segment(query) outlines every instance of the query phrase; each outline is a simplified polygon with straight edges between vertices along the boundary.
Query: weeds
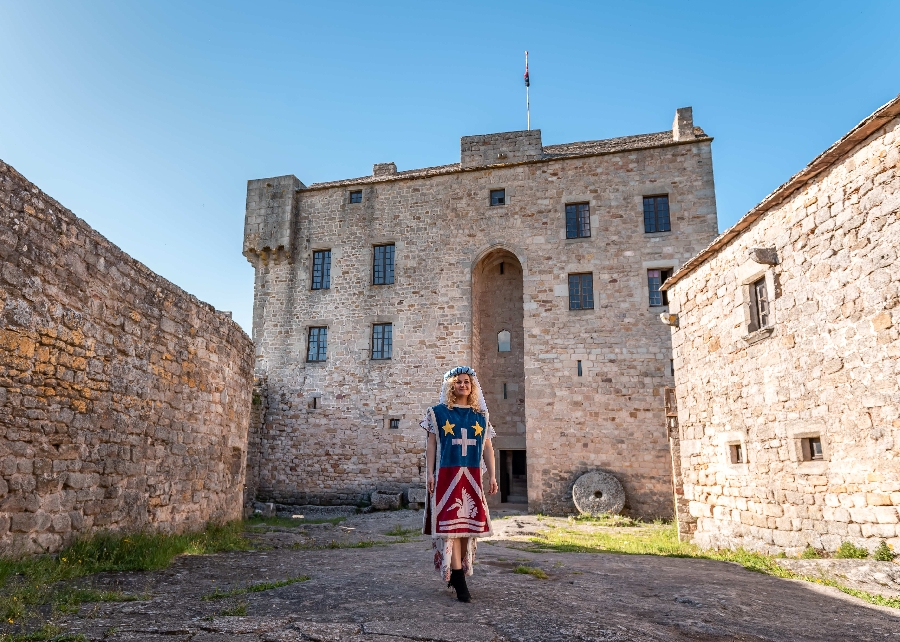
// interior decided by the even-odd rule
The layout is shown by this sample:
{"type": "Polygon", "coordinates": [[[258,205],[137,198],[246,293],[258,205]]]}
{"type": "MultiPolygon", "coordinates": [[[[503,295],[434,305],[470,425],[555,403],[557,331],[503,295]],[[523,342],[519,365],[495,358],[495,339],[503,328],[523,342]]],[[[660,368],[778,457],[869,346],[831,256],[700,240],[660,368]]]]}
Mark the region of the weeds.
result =
{"type": "Polygon", "coordinates": [[[275,516],[267,517],[253,515],[246,522],[247,527],[252,528],[259,526],[297,528],[305,525],[329,523],[335,525],[339,524],[347,519],[346,515],[329,518],[312,519],[300,518],[288,518],[275,516]]]}
{"type": "Polygon", "coordinates": [[[845,541],[841,543],[834,555],[834,558],[841,559],[863,559],[869,556],[868,550],[864,548],[856,546],[850,542],[845,541]]]}
{"type": "Polygon", "coordinates": [[[549,578],[548,574],[540,568],[523,565],[518,565],[514,570],[515,573],[520,574],[525,574],[530,575],[538,579],[544,580],[549,578]]]}
{"type": "Polygon", "coordinates": [[[892,561],[896,555],[888,544],[883,540],[873,553],[872,556],[876,561],[892,561]]]}
{"type": "Polygon", "coordinates": [[[246,586],[246,587],[224,591],[217,588],[211,593],[200,598],[205,601],[209,601],[223,599],[250,593],[266,591],[302,582],[308,581],[311,577],[303,575],[272,582],[262,582],[246,586]]]}
{"type": "Polygon", "coordinates": [[[421,530],[416,528],[404,529],[398,524],[392,529],[384,533],[389,536],[399,538],[401,542],[410,542],[417,536],[421,534],[421,530]]]}
{"type": "Polygon", "coordinates": [[[821,556],[819,552],[814,548],[810,545],[808,543],[806,547],[799,557],[802,559],[819,559],[821,556]]]}
{"type": "Polygon", "coordinates": [[[49,624],[45,624],[39,630],[28,633],[10,633],[0,634],[0,642],[88,642],[87,638],[81,634],[62,634],[59,627],[49,624]]]}
{"type": "Polygon", "coordinates": [[[243,601],[231,607],[224,609],[220,611],[219,615],[224,616],[246,616],[248,613],[248,603],[243,601]]]}

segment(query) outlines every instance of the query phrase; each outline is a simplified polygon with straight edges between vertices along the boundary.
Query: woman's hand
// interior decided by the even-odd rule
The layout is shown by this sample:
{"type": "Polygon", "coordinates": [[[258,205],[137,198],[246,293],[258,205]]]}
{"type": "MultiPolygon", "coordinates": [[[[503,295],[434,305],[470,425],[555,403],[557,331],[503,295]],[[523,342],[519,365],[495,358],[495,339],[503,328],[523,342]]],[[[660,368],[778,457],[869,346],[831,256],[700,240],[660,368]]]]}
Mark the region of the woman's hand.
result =
{"type": "Polygon", "coordinates": [[[429,495],[434,494],[435,480],[433,475],[429,474],[427,477],[427,491],[429,495]]]}
{"type": "Polygon", "coordinates": [[[490,485],[489,494],[493,495],[497,493],[499,489],[498,484],[495,478],[492,477],[490,481],[490,485]]]}

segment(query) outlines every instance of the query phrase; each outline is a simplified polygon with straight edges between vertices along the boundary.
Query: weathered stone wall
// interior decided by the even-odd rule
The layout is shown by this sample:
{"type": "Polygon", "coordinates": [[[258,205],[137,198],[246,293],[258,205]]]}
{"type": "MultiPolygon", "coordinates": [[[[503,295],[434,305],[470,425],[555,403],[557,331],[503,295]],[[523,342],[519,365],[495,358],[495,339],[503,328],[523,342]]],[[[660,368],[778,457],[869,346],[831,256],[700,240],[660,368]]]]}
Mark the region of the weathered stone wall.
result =
{"type": "MultiPolygon", "coordinates": [[[[672,515],[671,468],[662,399],[663,387],[671,384],[669,334],[647,301],[646,267],[677,267],[717,234],[710,139],[700,132],[690,141],[675,145],[670,132],[639,137],[544,148],[542,159],[464,170],[458,165],[309,186],[296,192],[296,252],[292,258],[246,252],[256,269],[254,325],[258,374],[268,378],[269,407],[260,437],[259,497],[285,502],[355,502],[373,489],[396,490],[424,483],[424,431],[417,425],[426,407],[437,402],[441,374],[451,367],[473,362],[473,271],[480,258],[497,248],[517,256],[522,272],[524,388],[529,500],[530,509],[556,513],[572,510],[571,485],[580,473],[599,467],[620,477],[635,515],[672,515]],[[673,223],[670,233],[644,234],[641,196],[662,193],[670,195],[673,223]],[[567,273],[593,272],[595,309],[579,311],[568,310],[567,273]],[[394,285],[372,285],[372,244],[396,244],[396,278],[394,285]],[[590,202],[592,236],[580,239],[565,239],[565,203],[590,202]],[[370,359],[372,323],[394,323],[394,355],[388,362],[370,359]],[[312,251],[331,249],[331,289],[310,291],[312,251]],[[306,363],[307,335],[310,326],[328,326],[329,344],[326,363],[306,363]],[[506,205],[490,207],[489,191],[506,189],[506,205]],[[350,190],[363,190],[362,203],[349,203],[350,190]],[[399,430],[389,430],[389,418],[399,418],[399,430]],[[582,360],[583,376],[577,377],[576,360],[582,360]]],[[[496,136],[488,140],[514,151],[516,142],[496,136]]],[[[528,132],[522,148],[531,149],[535,132],[528,132]]],[[[482,381],[495,393],[499,381],[482,381]]]]}
{"type": "Polygon", "coordinates": [[[684,531],[696,529],[694,537],[703,546],[740,546],[772,552],[798,553],[807,545],[833,552],[844,539],[872,549],[884,538],[900,551],[897,508],[900,504],[900,281],[898,250],[900,246],[900,121],[896,117],[861,141],[854,131],[844,155],[768,211],[716,253],[670,288],[670,310],[678,313],[679,325],[673,332],[680,429],[681,472],[691,515],[679,514],[684,531]],[[747,283],[765,277],[771,300],[772,328],[753,332],[748,326],[747,283]],[[804,461],[802,439],[821,438],[823,461],[804,461]],[[770,266],[750,259],[752,248],[775,248],[778,263],[770,266]],[[741,444],[748,463],[732,464],[728,446],[741,444]]]}
{"type": "Polygon", "coordinates": [[[74,537],[99,529],[178,530],[198,527],[210,520],[226,520],[240,517],[252,375],[252,343],[230,316],[202,303],[131,258],[11,168],[0,161],[0,416],[0,555],[56,550],[74,537]]]}

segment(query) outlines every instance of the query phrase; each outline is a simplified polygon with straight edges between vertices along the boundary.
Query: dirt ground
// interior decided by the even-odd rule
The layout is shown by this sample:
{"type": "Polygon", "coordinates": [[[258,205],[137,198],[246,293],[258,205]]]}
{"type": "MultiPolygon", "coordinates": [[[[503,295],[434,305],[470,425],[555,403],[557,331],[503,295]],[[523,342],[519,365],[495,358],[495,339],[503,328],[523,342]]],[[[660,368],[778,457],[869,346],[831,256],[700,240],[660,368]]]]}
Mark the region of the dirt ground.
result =
{"type": "Polygon", "coordinates": [[[831,588],[754,573],[734,564],[698,559],[630,555],[536,552],[525,550],[525,539],[547,525],[531,515],[495,516],[495,538],[480,541],[475,575],[468,579],[474,602],[462,605],[432,571],[430,542],[416,533],[421,525],[421,512],[407,510],[351,516],[341,524],[308,524],[299,528],[259,527],[251,537],[267,550],[203,556],[182,556],[164,571],[148,573],[107,573],[89,579],[92,586],[149,595],[148,601],[86,604],[62,622],[65,632],[82,634],[91,641],[201,642],[225,640],[252,642],[316,641],[320,642],[483,641],[693,641],[900,640],[900,611],[873,606],[831,588]],[[308,575],[308,580],[268,590],[212,600],[203,597],[267,581],[274,582],[308,575]],[[548,579],[513,572],[520,563],[544,570],[548,579]]]}

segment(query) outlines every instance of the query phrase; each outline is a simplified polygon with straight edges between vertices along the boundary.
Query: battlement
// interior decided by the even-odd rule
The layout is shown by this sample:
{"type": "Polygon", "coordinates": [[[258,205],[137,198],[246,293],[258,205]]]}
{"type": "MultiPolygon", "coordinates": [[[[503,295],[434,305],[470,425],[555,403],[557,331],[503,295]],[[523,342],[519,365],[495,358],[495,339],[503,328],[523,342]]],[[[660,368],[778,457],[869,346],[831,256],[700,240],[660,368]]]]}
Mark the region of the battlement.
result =
{"type": "Polygon", "coordinates": [[[540,130],[528,130],[462,137],[460,141],[460,152],[461,168],[467,168],[520,162],[530,160],[538,160],[542,158],[543,150],[540,130]]]}
{"type": "Polygon", "coordinates": [[[293,236],[293,214],[297,190],[306,187],[299,179],[292,175],[252,180],[248,181],[243,254],[249,258],[251,254],[258,255],[271,252],[282,253],[286,256],[291,256],[291,240],[293,236]]]}

